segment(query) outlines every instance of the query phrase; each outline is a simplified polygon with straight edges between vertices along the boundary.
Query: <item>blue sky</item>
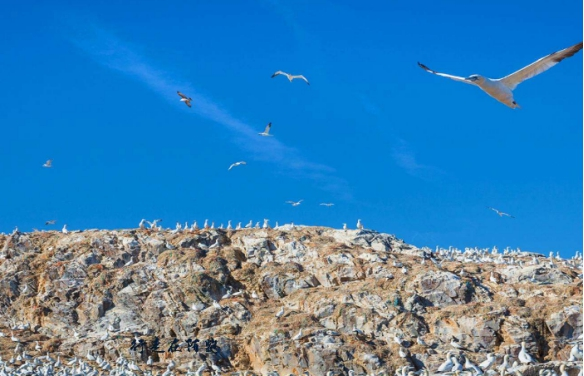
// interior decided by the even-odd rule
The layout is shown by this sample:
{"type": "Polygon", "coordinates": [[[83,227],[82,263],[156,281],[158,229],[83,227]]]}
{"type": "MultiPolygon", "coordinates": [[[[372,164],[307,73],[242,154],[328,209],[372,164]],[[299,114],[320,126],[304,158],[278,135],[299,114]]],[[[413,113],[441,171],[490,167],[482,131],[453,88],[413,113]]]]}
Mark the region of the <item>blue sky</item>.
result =
{"type": "Polygon", "coordinates": [[[15,2],[0,16],[1,58],[0,126],[3,141],[0,150],[0,231],[43,229],[45,220],[56,219],[59,230],[65,223],[71,229],[136,227],[141,218],[162,218],[165,226],[209,218],[216,223],[260,221],[341,227],[345,221],[353,228],[360,217],[366,227],[390,233],[418,246],[513,247],[540,252],[559,251],[566,257],[582,249],[582,52],[518,86],[514,97],[522,108],[514,111],[474,87],[428,74],[417,66],[418,60],[435,70],[462,76],[476,73],[498,79],[548,54],[582,41],[582,3],[574,1],[555,5],[543,1],[437,2],[236,0],[221,2],[188,2],[128,1],[116,4],[55,1],[48,5],[29,1],[15,2]],[[269,76],[278,69],[307,76],[312,85],[269,76]],[[177,89],[193,98],[191,110],[178,100],[177,89]],[[257,136],[269,121],[273,123],[271,139],[257,136]],[[488,205],[514,215],[516,219],[499,218],[488,205]],[[231,163],[242,160],[248,164],[226,171],[231,163]],[[283,202],[304,199],[301,205],[293,208],[283,202]],[[40,167],[48,159],[53,159],[53,169],[40,167]],[[331,208],[319,206],[320,202],[335,202],[331,208]]]}

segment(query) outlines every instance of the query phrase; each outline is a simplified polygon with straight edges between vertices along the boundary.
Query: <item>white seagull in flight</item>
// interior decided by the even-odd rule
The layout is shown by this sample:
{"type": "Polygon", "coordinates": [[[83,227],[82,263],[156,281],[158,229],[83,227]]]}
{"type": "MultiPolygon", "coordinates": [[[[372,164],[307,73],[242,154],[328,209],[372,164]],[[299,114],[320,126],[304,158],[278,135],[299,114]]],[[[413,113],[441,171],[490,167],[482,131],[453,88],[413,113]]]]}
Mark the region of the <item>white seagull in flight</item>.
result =
{"type": "Polygon", "coordinates": [[[181,97],[180,101],[185,103],[190,109],[191,105],[192,98],[188,97],[180,92],[181,91],[177,91],[177,94],[181,97]]]}
{"type": "Polygon", "coordinates": [[[241,165],[246,165],[246,162],[244,161],[241,161],[231,164],[228,170],[228,171],[232,169],[234,167],[241,165]]]}
{"type": "Polygon", "coordinates": [[[272,125],[271,121],[270,123],[268,123],[264,131],[265,132],[259,133],[258,133],[259,135],[264,136],[273,136],[269,134],[270,129],[272,125]]]}
{"type": "Polygon", "coordinates": [[[490,209],[496,212],[500,217],[505,216],[507,216],[511,218],[515,218],[515,217],[511,215],[500,211],[494,208],[490,207],[487,207],[490,209]]]}
{"type": "Polygon", "coordinates": [[[293,206],[299,206],[303,200],[302,199],[296,202],[292,201],[286,201],[286,203],[291,204],[293,206]]]}
{"type": "Polygon", "coordinates": [[[43,163],[43,167],[50,168],[52,167],[52,160],[47,160],[47,161],[44,165],[43,163]]]}
{"type": "Polygon", "coordinates": [[[309,85],[310,85],[307,79],[302,75],[293,75],[286,73],[282,71],[277,71],[270,77],[273,78],[279,75],[285,75],[289,80],[291,83],[295,78],[299,78],[303,80],[309,85]]]}
{"type": "Polygon", "coordinates": [[[320,203],[320,206],[323,206],[330,207],[334,205],[334,203],[320,203]]]}
{"type": "Polygon", "coordinates": [[[512,92],[518,84],[547,70],[557,64],[564,59],[572,56],[583,48],[583,43],[581,42],[572,46],[550,54],[519,70],[509,75],[499,79],[492,79],[475,74],[465,78],[437,72],[418,62],[418,66],[431,73],[458,81],[478,86],[489,95],[508,106],[514,109],[520,106],[515,102],[512,92]]]}

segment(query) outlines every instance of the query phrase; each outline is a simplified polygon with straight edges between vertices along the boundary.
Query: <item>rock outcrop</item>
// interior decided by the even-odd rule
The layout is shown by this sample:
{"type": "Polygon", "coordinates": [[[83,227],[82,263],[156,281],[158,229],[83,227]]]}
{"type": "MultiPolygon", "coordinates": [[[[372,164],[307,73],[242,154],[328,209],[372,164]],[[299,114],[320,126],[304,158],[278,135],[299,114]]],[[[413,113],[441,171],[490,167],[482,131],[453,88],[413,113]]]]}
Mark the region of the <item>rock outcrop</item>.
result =
{"type": "MultiPolygon", "coordinates": [[[[12,332],[32,354],[37,340],[43,350],[67,356],[84,356],[89,350],[113,361],[120,355],[138,358],[138,366],[146,368],[144,361],[150,355],[162,370],[170,357],[177,363],[177,373],[184,373],[191,362],[195,370],[201,363],[215,364],[225,370],[251,370],[260,375],[274,370],[282,374],[345,374],[350,370],[367,374],[385,371],[388,376],[403,365],[436,370],[448,351],[461,352],[478,365],[489,352],[516,359],[522,341],[539,362],[564,361],[570,357],[570,342],[582,335],[582,271],[565,262],[546,263],[546,258],[525,253],[501,254],[498,260],[481,261],[462,253],[442,257],[407,244],[393,236],[372,231],[336,230],[328,228],[283,226],[277,229],[205,230],[176,232],[143,230],[14,233],[0,238],[0,330],[5,334],[12,332]],[[149,345],[158,337],[162,353],[130,351],[132,340],[138,336],[149,345]],[[184,346],[174,353],[166,351],[173,340],[180,343],[196,338],[200,340],[198,353],[184,346]],[[215,350],[207,353],[203,342],[211,337],[217,341],[215,350]],[[450,344],[454,339],[465,350],[455,350],[450,344]],[[403,358],[398,355],[400,348],[410,354],[403,358]],[[417,337],[423,338],[428,347],[418,344],[417,337]],[[541,262],[531,266],[534,257],[541,262]],[[404,339],[399,346],[395,337],[404,339]],[[283,306],[284,314],[276,317],[283,306]]],[[[0,337],[0,355],[8,359],[16,344],[8,337],[0,337]]],[[[571,367],[570,376],[578,373],[571,367]]]]}

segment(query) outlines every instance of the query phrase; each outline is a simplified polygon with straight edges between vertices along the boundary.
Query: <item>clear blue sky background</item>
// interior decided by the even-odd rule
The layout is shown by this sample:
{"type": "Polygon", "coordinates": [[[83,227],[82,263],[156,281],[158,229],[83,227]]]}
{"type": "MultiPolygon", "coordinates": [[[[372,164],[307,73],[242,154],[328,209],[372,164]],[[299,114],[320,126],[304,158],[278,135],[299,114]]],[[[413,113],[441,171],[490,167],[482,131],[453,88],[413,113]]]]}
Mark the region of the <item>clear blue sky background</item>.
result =
{"type": "Polygon", "coordinates": [[[582,41],[582,1],[551,3],[544,0],[461,2],[267,0],[162,2],[141,0],[118,2],[13,2],[0,14],[0,71],[2,86],[0,97],[0,231],[43,229],[45,220],[54,219],[72,229],[136,227],[140,219],[162,218],[165,226],[208,218],[216,223],[260,221],[341,227],[345,221],[353,228],[358,218],[369,228],[393,234],[416,246],[513,247],[539,252],[560,251],[565,257],[582,248],[582,52],[518,86],[514,96],[523,109],[512,110],[474,87],[428,74],[415,64],[419,61],[438,71],[464,76],[476,73],[498,79],[546,55],[582,41]],[[312,84],[269,77],[277,70],[304,74],[312,84]],[[178,89],[194,98],[192,110],[179,101],[178,89]],[[274,138],[256,136],[271,121],[274,138]],[[488,206],[513,214],[516,218],[499,218],[488,206]],[[230,164],[241,159],[249,164],[226,171],[230,164]],[[287,206],[284,201],[305,199],[299,207],[287,206]],[[40,167],[48,159],[54,160],[52,169],[40,167]],[[319,206],[320,202],[335,202],[332,208],[319,206]]]}

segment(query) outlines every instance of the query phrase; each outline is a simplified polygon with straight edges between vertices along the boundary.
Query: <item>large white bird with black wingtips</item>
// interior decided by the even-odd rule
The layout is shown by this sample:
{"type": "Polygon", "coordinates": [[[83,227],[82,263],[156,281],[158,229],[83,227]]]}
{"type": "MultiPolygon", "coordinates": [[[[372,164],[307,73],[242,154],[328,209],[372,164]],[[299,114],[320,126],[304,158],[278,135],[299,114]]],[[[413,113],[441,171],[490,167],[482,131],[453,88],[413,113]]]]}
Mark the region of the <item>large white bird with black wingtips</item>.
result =
{"type": "Polygon", "coordinates": [[[309,85],[310,85],[308,80],[302,75],[293,75],[286,73],[282,71],[277,71],[270,77],[273,78],[279,75],[283,75],[287,77],[291,83],[294,79],[298,78],[303,80],[309,85]]]}
{"type": "Polygon", "coordinates": [[[513,91],[520,83],[541,73],[556,65],[564,59],[572,56],[583,48],[583,43],[581,42],[572,46],[550,54],[519,70],[509,75],[499,79],[491,79],[480,75],[474,74],[468,77],[461,77],[437,72],[418,62],[419,66],[428,72],[457,81],[478,86],[489,95],[513,109],[520,107],[514,99],[513,91]]]}
{"type": "Polygon", "coordinates": [[[258,133],[259,135],[267,137],[270,136],[272,136],[269,132],[271,128],[272,124],[273,123],[269,122],[266,127],[263,133],[258,133]]]}
{"type": "Polygon", "coordinates": [[[190,109],[191,105],[192,98],[188,97],[179,91],[177,91],[177,94],[181,97],[180,101],[185,103],[190,109]]]}
{"type": "Polygon", "coordinates": [[[238,161],[240,162],[236,162],[232,164],[231,164],[228,170],[228,171],[232,169],[234,167],[236,167],[242,165],[246,165],[246,162],[244,161],[238,161]]]}
{"type": "Polygon", "coordinates": [[[290,204],[295,207],[295,206],[299,206],[303,200],[302,199],[296,202],[292,201],[286,201],[286,203],[290,204]]]}
{"type": "Polygon", "coordinates": [[[507,213],[502,212],[494,208],[490,207],[487,207],[497,213],[500,217],[505,216],[507,216],[511,218],[515,218],[515,217],[507,213]]]}

